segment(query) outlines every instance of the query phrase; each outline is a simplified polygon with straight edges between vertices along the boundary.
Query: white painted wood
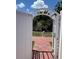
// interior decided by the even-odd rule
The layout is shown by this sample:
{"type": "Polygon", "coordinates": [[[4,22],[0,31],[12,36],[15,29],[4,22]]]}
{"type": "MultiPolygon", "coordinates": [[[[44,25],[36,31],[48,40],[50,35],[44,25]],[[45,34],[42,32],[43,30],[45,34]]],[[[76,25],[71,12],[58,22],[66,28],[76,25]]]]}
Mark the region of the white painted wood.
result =
{"type": "Polygon", "coordinates": [[[58,59],[62,59],[62,41],[61,30],[60,31],[60,35],[59,46],[59,54],[58,59]]]}
{"type": "Polygon", "coordinates": [[[28,14],[20,12],[16,12],[16,59],[32,59],[32,18],[33,18],[31,14],[28,14]]]}
{"type": "MultiPolygon", "coordinates": [[[[59,54],[58,59],[62,59],[62,32],[61,31],[62,31],[61,27],[62,29],[61,21],[62,23],[62,19],[61,18],[60,26],[60,35],[59,46],[59,54]]],[[[60,13],[60,17],[62,18],[62,10],[60,13]]]]}
{"type": "Polygon", "coordinates": [[[60,15],[56,12],[55,12],[52,17],[53,21],[53,32],[55,37],[54,38],[54,59],[58,59],[58,58],[59,54],[58,56],[59,52],[59,44],[60,32],[60,15]]]}

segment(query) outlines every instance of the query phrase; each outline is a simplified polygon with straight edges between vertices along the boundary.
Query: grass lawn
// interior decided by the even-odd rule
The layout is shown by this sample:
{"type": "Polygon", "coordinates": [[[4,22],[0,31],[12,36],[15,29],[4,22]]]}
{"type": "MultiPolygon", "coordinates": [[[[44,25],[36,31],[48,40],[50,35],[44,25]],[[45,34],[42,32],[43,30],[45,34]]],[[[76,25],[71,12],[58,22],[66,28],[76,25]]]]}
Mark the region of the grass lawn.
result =
{"type": "Polygon", "coordinates": [[[32,36],[41,36],[52,37],[52,32],[39,32],[33,31],[32,34],[32,36]]]}

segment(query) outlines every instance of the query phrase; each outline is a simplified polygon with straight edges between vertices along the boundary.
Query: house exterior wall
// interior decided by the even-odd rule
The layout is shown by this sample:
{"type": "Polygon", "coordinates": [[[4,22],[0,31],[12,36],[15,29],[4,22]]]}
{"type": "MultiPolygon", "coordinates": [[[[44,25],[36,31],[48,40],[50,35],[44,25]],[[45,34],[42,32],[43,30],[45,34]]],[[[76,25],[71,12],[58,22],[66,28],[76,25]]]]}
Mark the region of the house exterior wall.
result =
{"type": "Polygon", "coordinates": [[[33,16],[30,14],[28,14],[20,12],[16,12],[16,59],[32,59],[32,20],[33,16]]]}

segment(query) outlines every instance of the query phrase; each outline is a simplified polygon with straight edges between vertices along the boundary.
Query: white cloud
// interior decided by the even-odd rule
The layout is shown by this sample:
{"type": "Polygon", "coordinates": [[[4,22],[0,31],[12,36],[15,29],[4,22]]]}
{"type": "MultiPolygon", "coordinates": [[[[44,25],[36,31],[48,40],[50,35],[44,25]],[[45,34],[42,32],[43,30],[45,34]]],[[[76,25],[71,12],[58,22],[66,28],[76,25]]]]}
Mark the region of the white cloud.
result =
{"type": "Polygon", "coordinates": [[[32,14],[32,11],[31,13],[30,9],[27,8],[26,11],[26,13],[32,14]]]}
{"type": "Polygon", "coordinates": [[[21,2],[21,3],[16,5],[16,9],[25,7],[25,4],[21,2]]]}
{"type": "Polygon", "coordinates": [[[27,8],[26,11],[27,12],[31,11],[27,8]]]}
{"type": "Polygon", "coordinates": [[[48,5],[45,5],[44,1],[42,0],[38,0],[34,2],[33,5],[31,5],[32,8],[37,9],[44,8],[48,8],[48,5]]]}

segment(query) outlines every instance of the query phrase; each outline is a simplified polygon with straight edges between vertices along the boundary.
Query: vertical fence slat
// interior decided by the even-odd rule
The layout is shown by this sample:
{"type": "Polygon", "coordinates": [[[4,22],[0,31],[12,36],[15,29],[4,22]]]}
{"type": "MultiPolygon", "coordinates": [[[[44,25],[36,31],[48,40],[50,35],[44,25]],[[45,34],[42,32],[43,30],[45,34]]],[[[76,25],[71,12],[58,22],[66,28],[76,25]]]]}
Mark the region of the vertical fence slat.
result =
{"type": "Polygon", "coordinates": [[[49,59],[49,57],[48,53],[46,53],[48,58],[49,59]]]}
{"type": "Polygon", "coordinates": [[[38,52],[39,56],[39,59],[40,59],[40,52],[38,52]]]}
{"type": "Polygon", "coordinates": [[[54,58],[53,54],[51,52],[52,58],[54,58]]]}
{"type": "Polygon", "coordinates": [[[45,59],[44,52],[42,52],[43,58],[44,59],[45,59]]]}
{"type": "Polygon", "coordinates": [[[48,59],[50,59],[50,55],[52,56],[52,59],[54,58],[53,52],[52,51],[36,51],[36,50],[34,50],[32,51],[32,59],[42,59],[40,58],[40,53],[42,53],[43,59],[45,59],[45,55],[44,55],[46,53],[47,57],[48,57],[48,59]],[[50,53],[48,54],[48,53],[50,53]],[[49,54],[51,54],[49,55],[49,54]]]}

